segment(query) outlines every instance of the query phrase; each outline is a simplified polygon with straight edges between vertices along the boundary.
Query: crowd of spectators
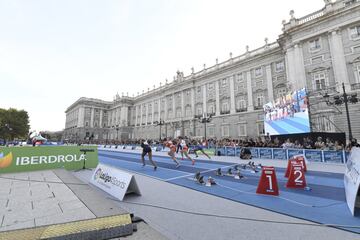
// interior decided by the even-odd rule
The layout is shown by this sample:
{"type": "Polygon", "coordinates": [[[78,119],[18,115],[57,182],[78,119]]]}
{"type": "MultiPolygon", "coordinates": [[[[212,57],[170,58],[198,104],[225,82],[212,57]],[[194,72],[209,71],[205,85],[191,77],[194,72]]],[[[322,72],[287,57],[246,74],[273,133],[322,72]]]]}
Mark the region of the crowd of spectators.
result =
{"type": "MultiPolygon", "coordinates": [[[[184,137],[189,145],[196,145],[200,143],[210,148],[221,147],[255,147],[278,148],[305,149],[332,150],[347,150],[351,149],[351,146],[358,146],[357,140],[354,139],[346,146],[338,141],[327,138],[324,141],[322,137],[317,137],[316,141],[309,137],[305,137],[301,140],[297,139],[293,140],[289,138],[284,141],[278,140],[280,139],[276,137],[272,138],[264,136],[266,137],[251,138],[237,139],[225,138],[221,139],[211,138],[206,140],[198,138],[194,138],[184,137]]],[[[114,140],[105,142],[95,140],[90,143],[97,144],[127,145],[140,144],[143,139],[131,139],[129,140],[118,141],[114,140]]],[[[149,143],[156,144],[162,144],[167,141],[174,139],[169,138],[165,138],[160,140],[155,140],[147,139],[149,143]]]]}

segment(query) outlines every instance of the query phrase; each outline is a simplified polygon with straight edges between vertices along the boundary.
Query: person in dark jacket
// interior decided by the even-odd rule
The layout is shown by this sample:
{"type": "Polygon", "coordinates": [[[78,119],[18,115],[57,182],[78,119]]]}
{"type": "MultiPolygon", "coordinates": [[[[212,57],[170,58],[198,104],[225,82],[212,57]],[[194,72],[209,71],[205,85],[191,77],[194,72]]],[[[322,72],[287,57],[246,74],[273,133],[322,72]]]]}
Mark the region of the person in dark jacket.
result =
{"type": "Polygon", "coordinates": [[[148,142],[147,141],[143,141],[141,144],[141,146],[143,150],[141,157],[141,159],[143,166],[147,165],[145,163],[145,158],[144,160],[145,155],[148,155],[149,159],[151,163],[154,167],[154,171],[155,170],[157,169],[157,165],[155,163],[152,159],[152,150],[148,142]]]}

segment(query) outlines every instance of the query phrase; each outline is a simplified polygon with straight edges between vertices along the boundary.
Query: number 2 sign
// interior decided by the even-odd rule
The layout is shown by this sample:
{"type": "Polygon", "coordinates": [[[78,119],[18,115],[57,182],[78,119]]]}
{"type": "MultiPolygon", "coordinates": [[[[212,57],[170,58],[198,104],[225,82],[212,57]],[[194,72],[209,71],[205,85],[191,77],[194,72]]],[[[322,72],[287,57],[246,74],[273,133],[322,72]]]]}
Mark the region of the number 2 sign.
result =
{"type": "Polygon", "coordinates": [[[302,188],[306,187],[306,181],[303,166],[301,163],[296,163],[291,165],[290,174],[288,181],[286,185],[287,188],[302,188]]]}

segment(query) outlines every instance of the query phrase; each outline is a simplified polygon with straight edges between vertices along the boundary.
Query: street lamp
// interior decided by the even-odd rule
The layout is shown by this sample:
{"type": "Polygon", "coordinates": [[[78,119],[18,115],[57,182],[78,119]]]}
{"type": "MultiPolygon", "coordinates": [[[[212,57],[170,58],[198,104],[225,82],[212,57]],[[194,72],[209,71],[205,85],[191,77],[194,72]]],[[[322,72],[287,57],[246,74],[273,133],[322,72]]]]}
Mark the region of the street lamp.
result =
{"type": "Polygon", "coordinates": [[[325,99],[327,105],[340,105],[344,104],[345,106],[347,121],[348,125],[349,139],[351,141],[353,137],[352,134],[350,118],[349,114],[348,103],[349,102],[354,104],[358,102],[357,94],[355,93],[354,93],[349,96],[345,91],[345,84],[343,83],[342,82],[343,94],[339,96],[334,96],[334,101],[332,102],[330,101],[330,97],[327,93],[323,96],[325,99]]]}
{"type": "Polygon", "coordinates": [[[161,141],[161,126],[165,124],[165,121],[161,119],[159,120],[161,121],[155,121],[155,123],[158,127],[159,125],[159,141],[161,141]]]}
{"type": "Polygon", "coordinates": [[[118,132],[120,128],[119,125],[116,125],[117,136],[116,140],[118,141],[118,132]]]}
{"type": "Polygon", "coordinates": [[[212,118],[213,115],[211,114],[205,113],[201,116],[203,117],[199,116],[198,119],[200,123],[204,123],[204,132],[205,142],[207,138],[206,137],[206,123],[207,123],[211,122],[212,118]]]}

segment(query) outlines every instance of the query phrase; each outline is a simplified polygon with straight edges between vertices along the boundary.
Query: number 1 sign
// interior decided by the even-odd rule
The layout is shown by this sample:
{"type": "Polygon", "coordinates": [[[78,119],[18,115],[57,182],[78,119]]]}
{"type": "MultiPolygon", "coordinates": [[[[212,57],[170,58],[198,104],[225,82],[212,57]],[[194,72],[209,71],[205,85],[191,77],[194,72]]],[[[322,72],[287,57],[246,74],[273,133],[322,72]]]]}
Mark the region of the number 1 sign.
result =
{"type": "Polygon", "coordinates": [[[275,170],[275,168],[273,167],[263,167],[262,169],[262,173],[260,179],[256,193],[258,194],[277,195],[275,196],[279,195],[279,191],[277,181],[275,170]]]}

